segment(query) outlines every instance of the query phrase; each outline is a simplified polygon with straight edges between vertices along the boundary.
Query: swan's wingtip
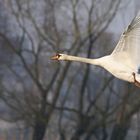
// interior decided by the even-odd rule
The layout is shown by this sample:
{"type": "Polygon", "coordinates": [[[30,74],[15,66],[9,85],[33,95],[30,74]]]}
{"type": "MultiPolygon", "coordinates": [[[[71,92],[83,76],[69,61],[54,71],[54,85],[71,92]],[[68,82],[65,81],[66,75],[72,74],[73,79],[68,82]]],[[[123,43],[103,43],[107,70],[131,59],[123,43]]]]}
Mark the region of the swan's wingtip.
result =
{"type": "Polygon", "coordinates": [[[58,53],[50,58],[52,59],[50,60],[59,60],[59,59],[61,55],[58,53]]]}

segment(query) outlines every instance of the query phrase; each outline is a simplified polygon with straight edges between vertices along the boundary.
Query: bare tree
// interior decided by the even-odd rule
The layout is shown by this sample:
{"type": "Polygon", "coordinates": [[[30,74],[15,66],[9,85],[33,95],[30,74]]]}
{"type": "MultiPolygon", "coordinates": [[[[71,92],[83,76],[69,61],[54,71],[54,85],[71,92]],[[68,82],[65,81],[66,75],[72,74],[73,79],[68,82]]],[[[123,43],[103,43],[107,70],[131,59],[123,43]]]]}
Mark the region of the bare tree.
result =
{"type": "Polygon", "coordinates": [[[92,57],[95,56],[94,51],[97,51],[97,56],[105,50],[111,51],[111,47],[114,43],[112,34],[105,32],[110,23],[114,18],[121,4],[121,0],[114,1],[110,0],[105,1],[87,0],[89,1],[81,0],[46,0],[36,1],[30,0],[26,1],[20,0],[8,0],[5,9],[8,13],[10,20],[10,25],[8,32],[2,31],[0,33],[0,40],[7,45],[1,45],[2,49],[10,50],[10,54],[12,54],[11,64],[4,62],[3,70],[6,76],[1,81],[1,98],[6,104],[13,114],[5,119],[11,121],[24,120],[27,125],[33,127],[33,140],[42,140],[45,136],[51,139],[50,133],[52,129],[55,139],[58,135],[63,140],[67,139],[76,140],[81,139],[89,140],[94,138],[103,140],[112,139],[125,139],[132,115],[139,110],[139,106],[138,102],[130,106],[129,102],[132,98],[129,93],[134,92],[134,90],[127,90],[124,85],[118,91],[119,81],[114,80],[114,78],[105,72],[99,69],[95,69],[95,72],[91,71],[91,67],[69,62],[61,63],[51,62],[50,57],[53,53],[65,51],[68,53],[76,55],[84,55],[88,57],[92,57]],[[109,130],[113,130],[111,135],[109,130]],[[91,78],[92,74],[96,77],[91,78]]]}

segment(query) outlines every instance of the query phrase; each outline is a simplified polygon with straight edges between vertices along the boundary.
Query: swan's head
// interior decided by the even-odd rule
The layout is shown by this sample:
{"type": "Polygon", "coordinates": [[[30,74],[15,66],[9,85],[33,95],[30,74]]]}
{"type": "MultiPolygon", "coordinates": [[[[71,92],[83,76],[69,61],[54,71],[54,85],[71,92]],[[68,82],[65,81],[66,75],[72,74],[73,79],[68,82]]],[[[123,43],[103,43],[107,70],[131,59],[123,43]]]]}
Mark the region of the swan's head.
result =
{"type": "Polygon", "coordinates": [[[56,54],[56,55],[51,57],[52,60],[66,60],[67,56],[66,54],[58,54],[60,53],[56,54]]]}

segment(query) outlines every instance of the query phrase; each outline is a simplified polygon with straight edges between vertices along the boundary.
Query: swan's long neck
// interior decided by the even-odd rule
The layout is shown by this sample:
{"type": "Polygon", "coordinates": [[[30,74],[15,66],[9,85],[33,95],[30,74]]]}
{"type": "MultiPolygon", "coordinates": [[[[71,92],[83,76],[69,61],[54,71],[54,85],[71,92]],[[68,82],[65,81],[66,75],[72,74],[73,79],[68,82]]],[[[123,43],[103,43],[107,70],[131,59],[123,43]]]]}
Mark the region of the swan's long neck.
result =
{"type": "Polygon", "coordinates": [[[101,60],[102,58],[95,59],[91,59],[87,58],[79,57],[68,55],[64,55],[63,58],[63,60],[72,61],[80,62],[85,63],[96,65],[100,65],[99,66],[101,65],[101,60]]]}

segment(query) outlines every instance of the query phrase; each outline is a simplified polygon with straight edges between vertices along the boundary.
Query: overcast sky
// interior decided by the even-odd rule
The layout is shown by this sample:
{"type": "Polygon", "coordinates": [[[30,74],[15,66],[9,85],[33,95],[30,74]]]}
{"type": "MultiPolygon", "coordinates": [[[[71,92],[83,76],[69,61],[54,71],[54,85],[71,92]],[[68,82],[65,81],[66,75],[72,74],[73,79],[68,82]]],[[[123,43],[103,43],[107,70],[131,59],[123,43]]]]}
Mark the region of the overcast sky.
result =
{"type": "Polygon", "coordinates": [[[123,32],[124,29],[128,26],[131,21],[135,16],[138,11],[140,11],[140,0],[125,0],[125,2],[121,7],[123,8],[120,8],[118,14],[117,14],[115,19],[114,19],[110,25],[108,30],[112,31],[119,35],[123,32]]]}

